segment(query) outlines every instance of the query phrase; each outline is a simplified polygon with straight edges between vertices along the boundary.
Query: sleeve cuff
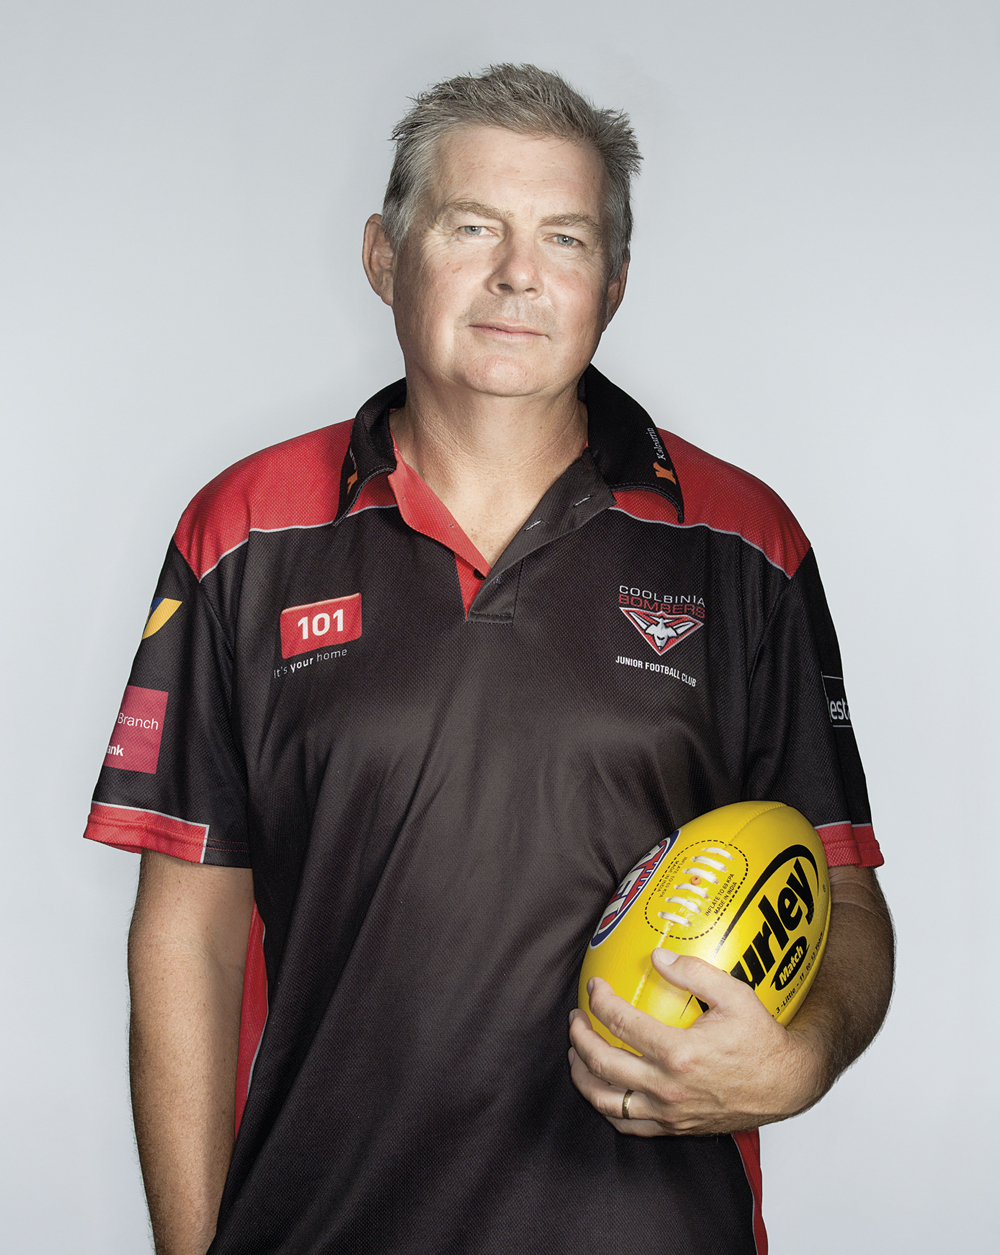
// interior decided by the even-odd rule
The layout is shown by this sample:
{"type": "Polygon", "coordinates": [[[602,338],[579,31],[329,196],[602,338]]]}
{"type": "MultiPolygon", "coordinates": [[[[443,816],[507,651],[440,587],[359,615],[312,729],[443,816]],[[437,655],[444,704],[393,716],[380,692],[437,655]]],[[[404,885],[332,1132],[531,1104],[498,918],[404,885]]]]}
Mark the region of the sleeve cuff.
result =
{"type": "Polygon", "coordinates": [[[236,866],[249,866],[246,848],[235,843],[223,843],[209,837],[210,825],[191,822],[163,813],[134,807],[93,802],[84,836],[108,845],[135,853],[151,850],[196,863],[220,862],[236,866]],[[214,859],[213,854],[222,856],[214,859]]]}
{"type": "Polygon", "coordinates": [[[877,868],[885,862],[871,825],[854,825],[847,821],[818,826],[817,831],[821,837],[829,866],[851,865],[877,868]]]}

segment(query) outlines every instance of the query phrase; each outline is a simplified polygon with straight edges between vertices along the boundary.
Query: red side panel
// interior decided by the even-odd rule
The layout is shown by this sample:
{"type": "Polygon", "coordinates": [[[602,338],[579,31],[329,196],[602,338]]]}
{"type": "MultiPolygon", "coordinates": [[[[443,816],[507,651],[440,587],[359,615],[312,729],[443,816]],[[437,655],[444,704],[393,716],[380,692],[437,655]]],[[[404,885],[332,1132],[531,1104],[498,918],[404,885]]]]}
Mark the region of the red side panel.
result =
{"type": "MultiPolygon", "coordinates": [[[[707,526],[717,531],[738,535],[763,553],[769,561],[792,577],[809,548],[809,542],[787,507],[771,489],[751,475],[706,453],[669,432],[661,431],[661,436],[677,471],[685,505],[684,526],[707,526]]],[[[615,492],[620,508],[638,518],[677,523],[676,514],[669,502],[652,491],[629,489],[615,492]]]]}
{"type": "Polygon", "coordinates": [[[259,452],[231,466],[199,492],[182,516],[174,539],[199,581],[227,553],[246,541],[251,530],[271,531],[292,527],[318,526],[335,519],[339,502],[340,473],[349,445],[352,425],[350,421],[315,431],[259,452]]]}
{"type": "Polygon", "coordinates": [[[756,1248],[758,1255],[767,1255],[768,1241],[762,1215],[762,1177],[760,1161],[759,1134],[758,1130],[736,1132],[732,1135],[742,1158],[745,1173],[754,1199],[753,1222],[753,1229],[756,1248]]]}
{"type": "Polygon", "coordinates": [[[253,911],[247,946],[244,976],[236,1086],[235,1128],[238,1133],[249,1090],[253,1067],[268,1013],[267,981],[263,950],[264,926],[255,904],[253,911]]]}
{"type": "Polygon", "coordinates": [[[817,830],[822,840],[829,866],[852,865],[867,867],[879,867],[885,862],[874,835],[872,825],[853,825],[847,821],[820,826],[817,830]]]}
{"type": "Polygon", "coordinates": [[[156,812],[129,807],[93,802],[84,837],[136,853],[146,850],[153,850],[196,863],[202,862],[209,827],[156,812]]]}

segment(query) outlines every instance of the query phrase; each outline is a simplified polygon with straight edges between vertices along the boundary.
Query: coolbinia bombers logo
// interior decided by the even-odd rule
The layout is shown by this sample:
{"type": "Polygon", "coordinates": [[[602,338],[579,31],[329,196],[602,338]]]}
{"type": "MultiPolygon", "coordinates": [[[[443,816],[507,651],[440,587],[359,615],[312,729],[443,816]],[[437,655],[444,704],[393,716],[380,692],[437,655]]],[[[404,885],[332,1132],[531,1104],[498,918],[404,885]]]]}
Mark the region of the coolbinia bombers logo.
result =
{"type": "Polygon", "coordinates": [[[702,622],[686,614],[676,615],[660,612],[653,614],[620,606],[621,611],[644,637],[659,656],[663,654],[686,637],[692,634],[702,626],[702,622]]]}
{"type": "Polygon", "coordinates": [[[598,924],[589,945],[592,950],[600,945],[618,925],[645,887],[666,855],[674,845],[680,833],[679,829],[654,847],[630,870],[621,883],[598,924]]]}
{"type": "Polygon", "coordinates": [[[662,594],[655,591],[622,584],[619,589],[618,604],[621,611],[656,653],[661,656],[673,647],[692,636],[704,625],[706,615],[704,599],[696,594],[662,594]]]}

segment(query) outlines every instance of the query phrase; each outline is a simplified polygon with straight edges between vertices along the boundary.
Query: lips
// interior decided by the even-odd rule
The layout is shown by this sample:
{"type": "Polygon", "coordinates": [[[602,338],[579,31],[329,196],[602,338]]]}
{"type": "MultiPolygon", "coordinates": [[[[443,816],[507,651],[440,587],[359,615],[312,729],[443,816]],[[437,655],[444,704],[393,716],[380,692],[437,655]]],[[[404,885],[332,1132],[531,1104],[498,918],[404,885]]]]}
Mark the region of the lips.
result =
{"type": "Polygon", "coordinates": [[[524,325],[499,321],[484,322],[470,324],[474,330],[513,339],[526,339],[543,337],[544,333],[534,328],[524,325]]]}

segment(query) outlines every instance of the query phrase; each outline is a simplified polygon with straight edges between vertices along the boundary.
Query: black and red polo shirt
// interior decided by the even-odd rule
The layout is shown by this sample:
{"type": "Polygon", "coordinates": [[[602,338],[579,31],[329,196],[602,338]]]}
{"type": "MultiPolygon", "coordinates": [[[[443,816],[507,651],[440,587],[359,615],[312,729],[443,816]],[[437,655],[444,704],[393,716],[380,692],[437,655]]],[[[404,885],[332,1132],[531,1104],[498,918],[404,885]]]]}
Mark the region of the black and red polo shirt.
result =
{"type": "Polygon", "coordinates": [[[636,858],[680,824],[726,802],[763,798],[793,804],[820,830],[831,863],[879,864],[835,639],[809,543],[781,501],[760,482],[667,433],[592,367],[584,377],[589,446],[548,491],[491,570],[429,487],[397,458],[387,416],[406,398],[403,381],[382,391],[348,421],[250,456],[210,483],[185,512],[170,548],[96,792],[87,835],[130,850],[155,849],[187,860],[253,868],[256,906],[248,956],[238,1084],[240,1127],[211,1255],[416,1255],[509,1255],[509,1251],[734,1253],[764,1250],[756,1133],[718,1138],[622,1137],[579,1096],[568,1077],[567,1020],[586,943],[609,895],[636,858]]]}

